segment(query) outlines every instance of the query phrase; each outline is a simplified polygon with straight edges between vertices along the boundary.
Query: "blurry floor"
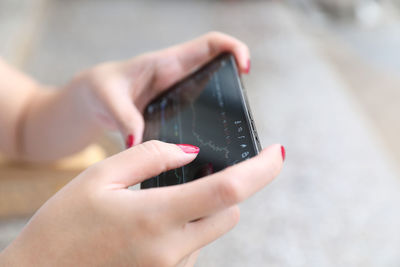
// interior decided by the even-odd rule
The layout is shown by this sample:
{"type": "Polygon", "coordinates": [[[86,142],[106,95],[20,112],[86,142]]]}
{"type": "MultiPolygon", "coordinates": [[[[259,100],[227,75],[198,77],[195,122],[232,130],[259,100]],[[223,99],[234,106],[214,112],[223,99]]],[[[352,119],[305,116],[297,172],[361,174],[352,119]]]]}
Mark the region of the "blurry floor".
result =
{"type": "MultiPolygon", "coordinates": [[[[234,35],[248,43],[252,52],[252,68],[250,76],[243,78],[263,145],[280,142],[287,147],[287,160],[282,174],[272,185],[241,205],[242,220],[233,231],[203,250],[197,266],[399,266],[400,232],[398,228],[400,216],[396,209],[400,203],[400,182],[397,165],[400,160],[400,142],[396,139],[400,132],[397,116],[400,110],[397,104],[400,71],[395,56],[399,56],[391,32],[381,35],[379,45],[370,32],[340,28],[313,26],[301,13],[278,2],[251,2],[229,1],[208,2],[182,1],[49,1],[0,1],[0,21],[1,51],[9,61],[18,65],[43,82],[60,84],[66,81],[78,70],[106,60],[127,58],[146,51],[157,49],[190,39],[211,30],[219,30],[234,35]],[[392,45],[384,46],[385,37],[392,45]],[[20,24],[29,25],[20,31],[20,24]]],[[[24,218],[3,220],[0,224],[0,250],[12,239],[26,222],[24,218]]]]}

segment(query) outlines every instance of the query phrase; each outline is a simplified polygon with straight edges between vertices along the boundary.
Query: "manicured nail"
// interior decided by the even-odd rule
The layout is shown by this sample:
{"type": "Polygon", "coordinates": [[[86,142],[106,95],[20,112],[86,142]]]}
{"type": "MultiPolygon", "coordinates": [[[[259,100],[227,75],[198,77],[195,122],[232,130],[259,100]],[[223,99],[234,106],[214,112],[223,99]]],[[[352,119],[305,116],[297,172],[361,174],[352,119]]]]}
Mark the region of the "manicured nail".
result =
{"type": "Polygon", "coordinates": [[[184,152],[188,154],[198,154],[200,150],[199,147],[188,144],[177,144],[177,146],[179,146],[182,150],[184,152]]]}
{"type": "Polygon", "coordinates": [[[281,146],[281,149],[282,159],[284,162],[286,154],[284,146],[281,146]]]}
{"type": "Polygon", "coordinates": [[[134,142],[134,136],[131,134],[127,136],[126,142],[126,146],[127,148],[131,148],[133,146],[134,142]]]}
{"type": "Polygon", "coordinates": [[[250,59],[248,59],[247,64],[247,68],[246,66],[245,73],[248,74],[249,74],[251,65],[250,59]]]}

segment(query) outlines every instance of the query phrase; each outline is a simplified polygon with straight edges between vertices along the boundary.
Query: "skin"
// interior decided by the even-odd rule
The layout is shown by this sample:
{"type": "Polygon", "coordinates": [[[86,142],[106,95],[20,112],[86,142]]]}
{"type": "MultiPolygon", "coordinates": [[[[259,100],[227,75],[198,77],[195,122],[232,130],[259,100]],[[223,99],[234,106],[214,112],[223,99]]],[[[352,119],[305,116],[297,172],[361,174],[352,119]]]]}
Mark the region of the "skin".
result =
{"type": "Polygon", "coordinates": [[[0,265],[5,266],[193,266],[201,248],[226,233],[236,225],[240,216],[238,204],[266,186],[280,171],[283,162],[280,145],[273,145],[263,150],[258,156],[214,174],[186,184],[161,188],[133,191],[128,188],[162,172],[188,164],[195,159],[197,153],[186,153],[177,145],[154,141],[140,144],[144,125],[141,113],[148,102],[171,85],[223,51],[232,51],[241,72],[248,72],[248,49],[243,43],[229,36],[219,33],[210,33],[192,41],[163,50],[142,55],[126,61],[105,63],[78,74],[71,82],[59,90],[47,91],[31,79],[1,63],[0,77],[0,126],[0,149],[15,158],[33,161],[50,161],[79,150],[89,143],[100,129],[118,129],[124,137],[133,134],[135,138],[135,146],[100,162],[87,169],[46,202],[37,212],[19,235],[0,255],[0,265]]]}
{"type": "Polygon", "coordinates": [[[223,51],[231,51],[235,56],[241,73],[249,72],[249,51],[246,45],[232,37],[216,32],[212,32],[191,41],[162,50],[146,54],[124,61],[103,63],[78,74],[67,84],[57,90],[41,85],[8,66],[0,60],[0,72],[4,78],[0,78],[0,124],[4,130],[0,131],[0,150],[12,158],[36,162],[53,161],[80,150],[91,142],[102,129],[119,130],[125,139],[130,135],[134,136],[134,144],[141,143],[144,126],[142,111],[153,98],[184,77],[223,51]]]}
{"type": "Polygon", "coordinates": [[[150,141],[134,147],[92,166],[76,178],[53,197],[38,211],[15,241],[4,252],[4,257],[0,259],[7,266],[184,266],[191,255],[233,228],[239,220],[239,209],[237,204],[250,196],[270,182],[280,171],[282,164],[280,145],[274,145],[266,149],[258,156],[214,174],[190,183],[171,187],[132,191],[127,188],[161,172],[187,164],[195,158],[197,154],[186,154],[178,146],[157,141],[150,141]]]}

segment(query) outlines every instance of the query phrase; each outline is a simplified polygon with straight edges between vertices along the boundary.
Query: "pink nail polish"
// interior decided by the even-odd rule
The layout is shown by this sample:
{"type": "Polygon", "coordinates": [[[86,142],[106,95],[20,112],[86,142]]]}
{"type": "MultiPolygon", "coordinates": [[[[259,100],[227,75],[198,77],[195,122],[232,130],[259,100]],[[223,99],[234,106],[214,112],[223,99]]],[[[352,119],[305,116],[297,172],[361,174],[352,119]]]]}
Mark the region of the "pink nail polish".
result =
{"type": "Polygon", "coordinates": [[[182,150],[184,152],[188,154],[198,154],[200,150],[199,147],[188,144],[177,144],[177,146],[179,146],[182,150]]]}
{"type": "Polygon", "coordinates": [[[126,146],[127,148],[131,148],[133,146],[134,142],[134,136],[131,134],[127,136],[126,142],[126,146]]]}
{"type": "Polygon", "coordinates": [[[247,74],[249,74],[251,65],[250,59],[248,59],[247,64],[247,66],[245,72],[247,74]]]}
{"type": "Polygon", "coordinates": [[[284,146],[281,146],[281,149],[282,159],[284,162],[286,154],[284,146]]]}

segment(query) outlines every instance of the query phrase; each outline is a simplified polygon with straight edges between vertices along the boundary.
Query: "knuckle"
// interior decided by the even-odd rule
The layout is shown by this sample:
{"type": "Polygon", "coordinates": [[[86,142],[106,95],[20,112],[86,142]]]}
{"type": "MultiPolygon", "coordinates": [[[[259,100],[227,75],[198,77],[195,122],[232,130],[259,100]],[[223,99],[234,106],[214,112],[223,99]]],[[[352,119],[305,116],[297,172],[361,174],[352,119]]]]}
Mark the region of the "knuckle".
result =
{"type": "Polygon", "coordinates": [[[85,173],[88,173],[90,177],[94,177],[97,179],[108,175],[109,171],[109,169],[107,166],[106,161],[101,161],[91,166],[87,169],[86,169],[85,173]]]}
{"type": "Polygon", "coordinates": [[[218,190],[218,195],[221,201],[224,206],[231,206],[239,202],[241,198],[240,195],[240,189],[238,184],[235,179],[232,178],[234,177],[228,177],[232,179],[226,179],[222,181],[224,182],[219,183],[218,190]]]}
{"type": "Polygon", "coordinates": [[[103,88],[108,86],[104,86],[105,83],[109,83],[110,79],[111,81],[113,77],[112,73],[113,74],[112,68],[110,63],[102,63],[86,71],[86,75],[92,80],[94,84],[98,85],[98,88],[103,88]]]}
{"type": "Polygon", "coordinates": [[[142,145],[142,147],[146,153],[150,154],[153,157],[162,157],[164,153],[163,152],[162,145],[164,144],[160,141],[156,140],[153,140],[145,142],[142,145]]]}
{"type": "Polygon", "coordinates": [[[140,228],[142,232],[152,235],[156,235],[160,234],[159,231],[160,229],[157,222],[151,218],[147,216],[138,216],[136,219],[136,224],[138,227],[139,230],[140,228]]]}

